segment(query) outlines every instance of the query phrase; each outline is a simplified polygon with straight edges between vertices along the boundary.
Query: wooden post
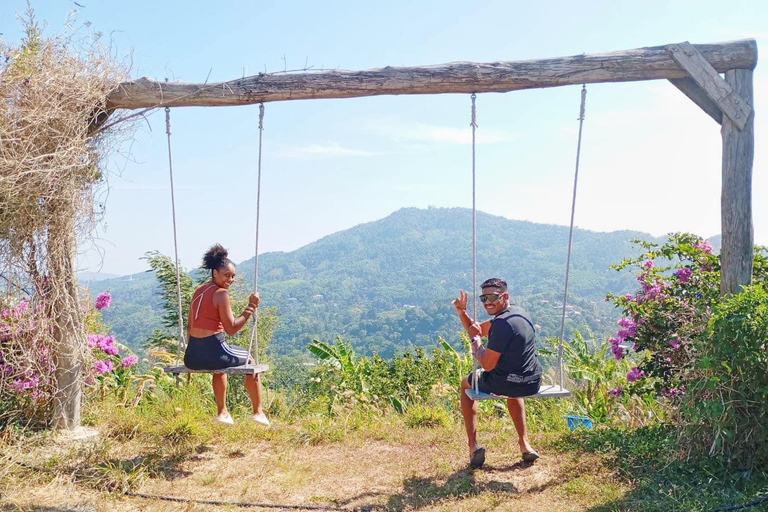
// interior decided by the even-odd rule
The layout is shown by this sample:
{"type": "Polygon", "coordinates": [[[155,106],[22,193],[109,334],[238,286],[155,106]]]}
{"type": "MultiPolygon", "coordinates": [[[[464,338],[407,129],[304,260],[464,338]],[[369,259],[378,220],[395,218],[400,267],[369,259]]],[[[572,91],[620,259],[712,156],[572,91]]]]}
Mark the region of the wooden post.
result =
{"type": "Polygon", "coordinates": [[[78,298],[78,289],[75,273],[76,236],[74,229],[74,217],[65,209],[54,229],[49,230],[48,252],[50,273],[49,279],[58,283],[53,289],[66,291],[50,298],[50,314],[55,323],[54,336],[56,342],[55,351],[56,366],[55,375],[56,386],[53,403],[52,426],[56,429],[70,430],[80,426],[81,416],[83,353],[85,344],[83,329],[83,320],[78,298]]]}
{"type": "MultiPolygon", "coordinates": [[[[723,145],[722,152],[721,228],[722,232],[721,263],[721,294],[735,293],[740,292],[742,285],[751,284],[753,256],[753,235],[751,186],[754,151],[754,111],[753,109],[742,131],[727,116],[723,115],[721,132],[723,145]]],[[[749,69],[733,69],[725,72],[725,80],[738,95],[751,106],[753,105],[753,71],[749,69]]]]}

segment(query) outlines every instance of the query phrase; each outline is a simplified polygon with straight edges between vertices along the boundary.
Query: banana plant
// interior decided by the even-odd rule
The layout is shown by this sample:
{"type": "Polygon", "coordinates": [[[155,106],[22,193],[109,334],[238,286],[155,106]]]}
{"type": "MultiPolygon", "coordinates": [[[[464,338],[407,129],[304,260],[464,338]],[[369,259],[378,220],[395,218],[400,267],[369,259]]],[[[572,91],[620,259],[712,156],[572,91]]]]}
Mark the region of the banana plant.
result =
{"type": "MultiPolygon", "coordinates": [[[[628,364],[626,360],[617,361],[608,356],[609,343],[605,341],[599,345],[592,346],[579,331],[574,329],[571,339],[563,341],[563,361],[564,369],[571,378],[579,385],[573,392],[574,396],[580,404],[584,412],[594,420],[601,421],[607,419],[609,406],[606,393],[608,389],[621,380],[628,369],[628,364]]],[[[553,353],[560,342],[556,337],[547,338],[553,353]]]]}
{"type": "Polygon", "coordinates": [[[343,341],[341,336],[337,336],[335,344],[327,343],[317,339],[313,339],[308,345],[308,350],[321,360],[327,362],[339,370],[342,382],[355,391],[359,393],[368,393],[368,386],[363,373],[363,361],[357,359],[350,344],[343,341]]]}

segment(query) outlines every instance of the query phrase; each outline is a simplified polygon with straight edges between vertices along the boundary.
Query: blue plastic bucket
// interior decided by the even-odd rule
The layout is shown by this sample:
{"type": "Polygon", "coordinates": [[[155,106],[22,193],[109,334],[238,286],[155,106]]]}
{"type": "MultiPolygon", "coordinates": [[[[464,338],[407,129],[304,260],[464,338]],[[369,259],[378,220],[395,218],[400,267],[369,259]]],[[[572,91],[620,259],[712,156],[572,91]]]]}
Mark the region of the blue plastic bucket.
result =
{"type": "Polygon", "coordinates": [[[567,421],[567,425],[570,430],[574,430],[579,427],[591,428],[593,425],[592,421],[589,417],[569,414],[564,416],[567,421]]]}

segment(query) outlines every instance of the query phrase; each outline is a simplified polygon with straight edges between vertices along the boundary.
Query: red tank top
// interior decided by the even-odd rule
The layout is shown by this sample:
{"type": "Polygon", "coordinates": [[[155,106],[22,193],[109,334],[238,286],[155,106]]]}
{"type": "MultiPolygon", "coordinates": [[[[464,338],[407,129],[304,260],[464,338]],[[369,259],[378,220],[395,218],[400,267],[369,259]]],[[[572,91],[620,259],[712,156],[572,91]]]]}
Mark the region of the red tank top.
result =
{"type": "Polygon", "coordinates": [[[193,295],[190,308],[190,313],[188,322],[190,327],[199,328],[219,332],[224,330],[220,320],[218,310],[213,303],[213,295],[219,288],[216,284],[210,283],[206,283],[197,288],[193,295]]]}

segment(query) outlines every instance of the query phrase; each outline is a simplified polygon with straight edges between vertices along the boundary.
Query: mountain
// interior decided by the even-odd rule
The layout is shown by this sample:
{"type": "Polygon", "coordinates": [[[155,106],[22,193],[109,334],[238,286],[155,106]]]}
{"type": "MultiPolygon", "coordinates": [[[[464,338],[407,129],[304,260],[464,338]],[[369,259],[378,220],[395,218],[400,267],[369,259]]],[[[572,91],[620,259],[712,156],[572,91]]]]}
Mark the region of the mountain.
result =
{"type": "Polygon", "coordinates": [[[85,271],[77,273],[77,279],[81,284],[86,285],[91,282],[117,278],[121,277],[119,275],[97,272],[92,272],[85,271]]]}
{"type": "MultiPolygon", "coordinates": [[[[324,237],[295,251],[266,253],[259,258],[259,288],[264,306],[276,306],[281,321],[270,347],[278,353],[300,352],[313,337],[331,340],[338,334],[351,341],[360,353],[377,352],[385,356],[414,345],[433,347],[439,334],[457,345],[460,325],[450,303],[460,289],[472,289],[471,210],[460,208],[403,208],[385,218],[324,237]]],[[[477,212],[477,284],[489,277],[506,278],[512,298],[527,308],[545,336],[559,335],[568,237],[568,227],[512,220],[477,212]]],[[[638,247],[628,241],[632,238],[661,241],[648,234],[631,231],[603,233],[574,229],[569,286],[568,329],[586,324],[599,335],[615,329],[616,313],[604,300],[606,292],[622,293],[635,288],[634,275],[609,269],[609,265],[638,254],[638,247]]],[[[113,304],[103,316],[119,339],[133,347],[139,346],[153,327],[159,325],[158,300],[159,289],[151,272],[91,283],[92,294],[108,289],[113,293],[113,304]]],[[[253,258],[238,265],[239,285],[244,294],[252,287],[253,258]]]]}

